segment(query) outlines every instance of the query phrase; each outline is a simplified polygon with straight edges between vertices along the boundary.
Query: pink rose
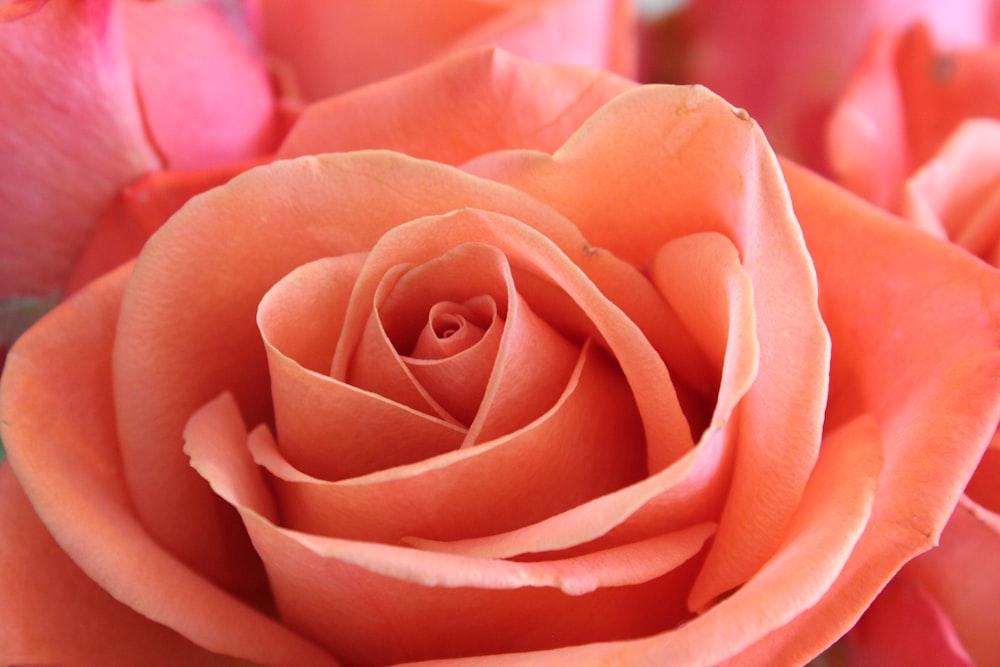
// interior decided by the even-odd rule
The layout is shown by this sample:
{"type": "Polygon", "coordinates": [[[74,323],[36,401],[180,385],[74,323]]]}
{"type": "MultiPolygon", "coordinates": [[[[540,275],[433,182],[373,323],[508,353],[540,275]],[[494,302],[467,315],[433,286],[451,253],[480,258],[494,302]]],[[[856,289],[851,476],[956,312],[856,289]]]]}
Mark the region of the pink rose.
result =
{"type": "Polygon", "coordinates": [[[829,169],[824,155],[824,126],[832,107],[843,91],[869,39],[875,30],[905,27],[921,19],[932,25],[936,36],[949,46],[982,44],[993,36],[993,0],[958,0],[946,3],[931,0],[830,0],[819,2],[802,2],[798,0],[691,0],[682,16],[669,19],[674,28],[664,33],[664,41],[651,45],[653,60],[660,51],[669,62],[659,65],[689,83],[701,83],[748,110],[761,125],[776,150],[824,173],[829,169]]]}
{"type": "Polygon", "coordinates": [[[0,472],[0,531],[20,537],[0,544],[0,608],[7,663],[208,664],[237,660],[280,665],[391,664],[431,659],[439,664],[803,664],[844,633],[902,564],[934,544],[994,429],[998,415],[1000,274],[790,163],[780,165],[750,116],[700,87],[637,87],[604,71],[540,66],[489,50],[469,52],[310,108],[272,162],[192,199],[151,238],[136,261],[88,284],[19,339],[0,384],[0,422],[10,461],[0,472]]]}

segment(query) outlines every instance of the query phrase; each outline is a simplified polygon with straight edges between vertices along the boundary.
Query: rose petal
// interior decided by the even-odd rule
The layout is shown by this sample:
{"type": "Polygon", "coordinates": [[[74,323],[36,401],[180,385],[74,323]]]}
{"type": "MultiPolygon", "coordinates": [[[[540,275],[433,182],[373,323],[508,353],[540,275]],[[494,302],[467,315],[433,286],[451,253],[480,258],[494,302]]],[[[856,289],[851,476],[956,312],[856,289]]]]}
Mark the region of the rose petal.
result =
{"type": "MultiPolygon", "coordinates": [[[[812,611],[816,602],[825,596],[870,518],[881,462],[876,426],[870,417],[862,417],[827,437],[805,493],[779,549],[745,585],[701,615],[672,630],[633,641],[588,644],[544,652],[481,656],[472,658],[427,662],[420,665],[504,667],[525,664],[548,666],[587,664],[723,664],[728,657],[741,664],[776,664],[767,651],[758,651],[770,638],[812,611]],[[763,642],[752,644],[763,636],[763,642]]],[[[799,651],[785,654],[777,664],[802,664],[821,649],[812,648],[811,654],[799,651]]],[[[800,629],[790,637],[811,643],[815,642],[809,631],[800,629]]],[[[834,624],[843,616],[831,613],[823,619],[834,624]]]]}
{"type": "MultiPolygon", "coordinates": [[[[366,268],[371,267],[371,276],[361,275],[350,300],[349,310],[370,301],[377,287],[375,280],[389,265],[407,261],[423,261],[463,242],[478,242],[491,244],[502,250],[512,266],[545,278],[571,296],[588,317],[619,364],[632,389],[643,421],[647,444],[647,457],[651,464],[674,460],[693,447],[689,427],[679,405],[668,371],[636,324],[602,294],[580,268],[554,242],[521,222],[499,214],[466,208],[448,215],[418,220],[388,231],[369,256],[366,268]]],[[[350,355],[363,333],[357,320],[347,319],[334,356],[332,375],[336,378],[344,375],[350,355]]],[[[643,279],[632,273],[629,278],[641,283],[643,279]]]]}
{"type": "Polygon", "coordinates": [[[997,251],[1000,234],[1000,161],[997,156],[1000,151],[1000,121],[989,119],[975,119],[964,122],[948,139],[934,159],[923,166],[907,181],[903,194],[902,215],[917,224],[921,228],[951,239],[974,254],[988,260],[997,251]]]}
{"type": "MultiPolygon", "coordinates": [[[[378,286],[371,302],[356,300],[346,316],[364,324],[364,334],[350,357],[345,379],[350,384],[419,410],[468,426],[478,411],[492,370],[497,363],[497,349],[506,329],[502,319],[496,323],[496,348],[478,348],[469,368],[478,379],[468,385],[437,392],[418,380],[408,359],[422,327],[435,303],[452,300],[463,301],[480,296],[488,296],[499,304],[505,318],[509,313],[508,302],[514,298],[514,288],[509,266],[499,250],[476,244],[465,244],[453,248],[441,256],[419,264],[401,263],[378,277],[378,286]],[[440,404],[440,398],[469,418],[463,420],[440,404]]],[[[369,279],[369,268],[363,267],[359,280],[369,279]]],[[[383,268],[375,268],[377,275],[383,268]]],[[[332,365],[338,363],[335,355],[332,365]]]]}
{"type": "Polygon", "coordinates": [[[267,492],[263,478],[253,468],[244,443],[246,433],[231,397],[223,396],[195,415],[189,425],[186,448],[196,468],[221,496],[239,508],[267,566],[284,622],[323,643],[347,662],[390,662],[406,658],[471,654],[529,646],[552,647],[596,639],[638,636],[677,621],[677,610],[665,595],[679,584],[667,573],[695,555],[714,529],[709,523],[619,548],[559,561],[528,563],[469,558],[399,547],[315,536],[280,528],[266,518],[267,508],[255,505],[267,492]],[[231,434],[225,438],[205,437],[222,429],[231,434]],[[407,605],[393,603],[405,597],[407,605]]]}
{"type": "Polygon", "coordinates": [[[879,667],[884,665],[931,664],[947,667],[971,667],[975,665],[961,644],[950,621],[931,596],[918,585],[906,577],[895,577],[887,586],[865,613],[861,620],[844,639],[852,667],[879,667]]]}
{"type": "Polygon", "coordinates": [[[996,592],[1000,586],[1000,565],[996,556],[1000,549],[1000,517],[963,496],[941,534],[940,545],[910,562],[904,568],[905,576],[914,580],[931,595],[952,623],[963,645],[976,665],[990,665],[1000,659],[1000,642],[997,637],[995,619],[996,592]]]}
{"type": "Polygon", "coordinates": [[[934,42],[928,28],[921,23],[902,35],[896,55],[898,82],[902,93],[908,142],[913,166],[923,164],[932,158],[938,148],[964,119],[974,117],[1000,117],[1000,85],[995,74],[1000,66],[1000,48],[981,47],[964,51],[943,52],[934,42]]]}
{"type": "Polygon", "coordinates": [[[74,266],[65,288],[65,295],[73,294],[91,280],[136,257],[149,237],[190,198],[199,193],[223,184],[236,175],[261,162],[251,161],[227,165],[218,168],[186,172],[166,171],[152,171],[122,189],[90,234],[74,266]]]}
{"type": "MultiPolygon", "coordinates": [[[[373,331],[373,318],[369,317],[357,349],[343,347],[339,353],[349,357],[346,379],[349,384],[378,393],[418,409],[438,406],[437,396],[415,381],[407,363],[387,338],[394,333],[405,338],[399,317],[413,321],[416,314],[428,311],[430,302],[447,298],[464,299],[483,293],[493,293],[501,301],[506,315],[496,354],[481,361],[483,381],[477,400],[464,395],[464,387],[455,387],[452,402],[463,405],[463,412],[473,414],[463,447],[490,440],[521,428],[550,408],[562,393],[577,361],[578,349],[534,313],[517,292],[508,262],[498,248],[466,242],[412,269],[388,287],[387,276],[380,279],[373,299],[382,315],[381,335],[373,331]]],[[[358,286],[375,279],[394,258],[396,247],[422,247],[420,238],[400,238],[401,229],[388,242],[375,245],[359,278],[358,286]]],[[[353,311],[349,309],[344,329],[349,331],[367,312],[367,296],[352,297],[353,311]]],[[[335,354],[333,364],[335,377],[343,360],[335,354]]]]}
{"type": "Polygon", "coordinates": [[[840,638],[851,618],[858,619],[900,564],[932,546],[962,485],[974,468],[981,446],[992,434],[998,415],[996,381],[1000,368],[996,343],[995,314],[1000,311],[998,278],[978,260],[910,228],[861,200],[845,198],[837,187],[786,161],[782,166],[822,284],[821,305],[833,339],[829,425],[833,427],[871,408],[879,422],[885,460],[872,520],[840,576],[819,603],[745,653],[746,659],[767,663],[802,663],[840,638]],[[885,276],[900,275],[905,269],[907,281],[885,280],[885,276]],[[849,248],[853,262],[846,266],[842,260],[849,248]],[[878,293],[865,287],[880,280],[878,293]]]}
{"type": "Polygon", "coordinates": [[[871,38],[840,99],[832,110],[825,128],[825,148],[830,169],[840,184],[868,200],[890,210],[898,210],[901,186],[910,168],[910,157],[906,137],[902,95],[897,79],[894,58],[899,35],[888,31],[877,31],[871,38]]]}
{"type": "MultiPolygon", "coordinates": [[[[815,277],[778,165],[761,131],[746,115],[703,87],[646,86],[625,93],[601,109],[553,156],[519,150],[492,154],[465,166],[469,170],[508,183],[547,202],[577,224],[588,240],[641,267],[647,267],[652,255],[671,239],[709,230],[728,236],[741,254],[743,266],[753,286],[760,359],[758,376],[741,403],[740,463],[734,483],[741,499],[752,496],[758,509],[755,538],[748,546],[739,531],[732,533],[733,544],[747,548],[742,559],[712,562],[711,569],[718,568],[718,594],[746,580],[775,549],[797,504],[817,454],[827,395],[829,339],[818,309],[815,277]],[[769,480],[765,489],[755,489],[762,479],[769,480]]],[[[658,349],[671,370],[682,365],[671,352],[658,349]]],[[[730,540],[728,527],[720,530],[719,540],[730,540]]]]}
{"type": "Polygon", "coordinates": [[[0,623],[4,662],[15,664],[98,664],[108,667],[130,667],[138,664],[165,667],[179,664],[218,667],[242,665],[243,661],[210,653],[117,601],[83,573],[58,545],[38,517],[6,464],[0,470],[0,531],[17,539],[5,539],[0,544],[0,598],[0,623]],[[120,641],[126,635],[130,641],[120,641]]]}
{"type": "Polygon", "coordinates": [[[634,84],[599,70],[540,66],[495,49],[479,49],[461,53],[392,80],[333,97],[309,105],[279,149],[279,157],[291,157],[326,152],[384,148],[435,161],[458,165],[482,153],[507,148],[531,148],[554,151],[602,104],[634,84]]]}
{"type": "Polygon", "coordinates": [[[243,34],[209,3],[157,3],[128,1],[118,3],[124,25],[124,32],[145,119],[157,148],[167,166],[173,169],[207,168],[256,157],[274,149],[280,139],[280,120],[275,108],[275,92],[261,54],[249,42],[249,33],[243,34]]]}
{"type": "Polygon", "coordinates": [[[142,173],[160,167],[159,160],[149,145],[136,99],[132,74],[110,0],[52,0],[39,7],[21,2],[5,11],[32,12],[0,23],[0,90],[4,90],[4,101],[0,108],[0,173],[0,197],[4,211],[0,234],[0,296],[46,294],[60,290],[88,233],[117,191],[142,173]]]}
{"type": "MultiPolygon", "coordinates": [[[[91,284],[89,288],[56,309],[21,338],[10,353],[2,380],[4,441],[9,463],[46,528],[86,575],[125,606],[174,631],[203,649],[267,664],[334,664],[324,652],[183,564],[150,536],[136,515],[123,479],[111,392],[111,358],[118,309],[131,267],[126,266],[91,284]]],[[[240,551],[239,533],[228,533],[219,519],[225,506],[216,505],[211,519],[218,532],[201,544],[211,558],[220,557],[218,543],[224,543],[227,578],[249,596],[260,595],[259,563],[246,562],[254,553],[240,551]]]]}
{"type": "Polygon", "coordinates": [[[1000,515],[1000,486],[996,483],[1000,478],[1000,430],[994,436],[978,465],[965,491],[966,495],[974,502],[990,512],[1000,515]]]}
{"type": "Polygon", "coordinates": [[[629,389],[612,364],[591,344],[587,345],[563,396],[553,408],[526,428],[474,448],[454,451],[410,465],[332,484],[304,475],[286,462],[266,430],[257,429],[251,434],[249,447],[256,461],[276,478],[272,484],[278,496],[284,525],[295,530],[343,538],[396,542],[408,534],[437,539],[453,539],[507,530],[552,515],[640,479],[644,471],[644,453],[641,429],[629,389]]]}
{"type": "MultiPolygon", "coordinates": [[[[739,451],[741,419],[736,407],[753,383],[758,371],[758,345],[755,332],[751,285],[732,244],[726,238],[713,232],[682,237],[665,245],[655,257],[651,269],[652,279],[681,318],[703,338],[723,378],[712,424],[695,450],[662,472],[642,482],[533,525],[485,538],[461,540],[444,543],[414,539],[413,543],[437,550],[473,555],[499,557],[538,551],[561,550],[599,538],[590,548],[644,537],[685,522],[717,516],[723,497],[734,492],[728,485],[734,450],[739,451]]],[[[742,528],[752,533],[760,509],[755,502],[746,502],[745,509],[736,502],[727,519],[735,525],[733,539],[745,553],[747,537],[737,539],[742,528]]],[[[769,475],[761,474],[751,488],[743,491],[756,497],[769,475]]],[[[711,590],[711,585],[697,584],[693,605],[700,608],[706,600],[698,600],[699,590],[711,590]]]]}
{"type": "Polygon", "coordinates": [[[335,334],[341,330],[349,296],[365,259],[364,253],[322,259],[302,265],[280,280],[262,299],[258,311],[258,324],[267,349],[273,406],[282,453],[295,467],[317,478],[329,480],[342,479],[421,460],[459,447],[465,435],[465,429],[330,378],[324,371],[329,368],[337,338],[335,334]]]}

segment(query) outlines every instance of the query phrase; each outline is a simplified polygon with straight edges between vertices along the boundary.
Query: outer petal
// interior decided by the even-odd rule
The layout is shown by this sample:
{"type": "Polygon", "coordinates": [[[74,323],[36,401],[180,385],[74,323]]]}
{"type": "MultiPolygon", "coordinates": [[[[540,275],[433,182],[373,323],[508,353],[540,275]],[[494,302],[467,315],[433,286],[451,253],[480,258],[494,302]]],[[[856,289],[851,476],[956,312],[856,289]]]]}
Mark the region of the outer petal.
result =
{"type": "MultiPolygon", "coordinates": [[[[333,665],[333,661],[323,652],[255,608],[213,584],[177,560],[150,536],[134,512],[124,481],[111,392],[111,356],[120,301],[131,267],[122,267],[56,309],[21,338],[10,353],[0,387],[4,444],[10,465],[34,508],[58,544],[92,580],[124,605],[207,650],[266,664],[333,665]]],[[[244,586],[260,572],[240,549],[239,536],[224,535],[216,539],[229,539],[231,578],[244,577],[244,586]]],[[[265,605],[257,590],[244,588],[244,594],[265,605]]],[[[39,559],[48,547],[39,543],[39,559]]],[[[218,515],[219,506],[207,510],[218,515]]]]}
{"type": "MultiPolygon", "coordinates": [[[[746,549],[745,557],[732,562],[720,556],[709,558],[721,589],[700,591],[701,602],[745,581],[775,550],[816,458],[826,399],[828,338],[818,311],[813,271],[775,159],[761,131],[746,115],[703,87],[648,86],[624,93],[600,110],[553,156],[517,150],[489,155],[466,165],[467,169],[510,184],[549,203],[577,224],[589,241],[646,270],[654,252],[670,240],[699,232],[717,232],[731,239],[753,284],[756,331],[760,346],[759,374],[743,400],[733,493],[715,543],[723,554],[732,546],[746,549]],[[755,523],[741,526],[740,514],[756,507],[755,523]]],[[[670,351],[660,351],[671,369],[684,368],[670,351]]]]}
{"type": "MultiPolygon", "coordinates": [[[[700,616],[668,632],[629,642],[587,644],[541,653],[498,655],[448,661],[425,662],[420,665],[470,665],[500,667],[528,664],[544,666],[616,664],[631,665],[717,665],[732,656],[738,665],[802,664],[818,651],[774,660],[773,656],[744,652],[755,640],[773,629],[781,632],[822,598],[837,575],[870,516],[881,460],[873,421],[863,417],[834,433],[826,442],[789,531],[777,552],[747,584],[700,616]]],[[[809,625],[796,636],[803,642],[812,642],[809,625]]]]}
{"type": "Polygon", "coordinates": [[[0,468],[0,529],[7,538],[0,542],[0,597],[4,602],[0,607],[0,661],[4,664],[91,664],[109,667],[130,667],[139,664],[155,667],[172,667],[180,664],[202,667],[234,667],[248,664],[237,659],[211,654],[164,626],[156,623],[118,601],[85,575],[57,544],[39,519],[7,464],[0,468]]]}
{"type": "Polygon", "coordinates": [[[529,59],[609,68],[630,76],[632,64],[632,37],[629,24],[630,6],[626,0],[519,0],[511,3],[488,0],[373,0],[363,3],[307,0],[291,3],[263,0],[265,44],[272,53],[291,62],[300,79],[306,99],[315,100],[394,75],[443,56],[463,46],[497,43],[529,59]]]}
{"type": "Polygon", "coordinates": [[[554,151],[598,108],[634,83],[598,70],[539,66],[490,47],[460,53],[405,75],[312,104],[305,110],[279,151],[280,158],[327,152],[379,148],[395,150],[417,157],[458,165],[487,151],[509,148],[531,148],[554,151]]]}
{"type": "Polygon", "coordinates": [[[59,292],[90,229],[117,191],[140,174],[159,167],[159,160],[148,144],[133,86],[133,80],[111,0],[53,0],[15,20],[0,22],[0,90],[4,90],[0,114],[0,206],[4,210],[0,231],[0,299],[15,295],[42,295],[59,292]]]}
{"type": "Polygon", "coordinates": [[[821,305],[833,339],[831,394],[828,422],[831,427],[870,408],[878,421],[885,461],[871,521],[839,578],[819,603],[756,645],[745,657],[752,664],[803,663],[845,633],[901,564],[934,544],[998,419],[1000,364],[998,318],[1000,311],[1000,275],[968,255],[912,229],[787,161],[782,165],[816,265],[821,287],[821,305]],[[866,287],[875,282],[881,286],[877,292],[866,287]]]}

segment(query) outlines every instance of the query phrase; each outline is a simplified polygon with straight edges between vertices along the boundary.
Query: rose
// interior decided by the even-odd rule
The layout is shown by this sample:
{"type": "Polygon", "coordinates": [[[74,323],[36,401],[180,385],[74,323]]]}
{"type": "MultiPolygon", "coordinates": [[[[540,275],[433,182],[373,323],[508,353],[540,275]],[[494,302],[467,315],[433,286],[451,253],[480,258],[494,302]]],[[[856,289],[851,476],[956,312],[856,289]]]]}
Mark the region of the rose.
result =
{"type": "Polygon", "coordinates": [[[581,664],[612,661],[657,664],[802,664],[845,632],[901,563],[933,544],[995,426],[998,411],[996,329],[1000,277],[981,263],[896,221],[793,165],[779,165],[750,117],[701,88],[639,87],[597,72],[539,67],[487,52],[454,59],[305,116],[286,148],[366,142],[427,154],[434,162],[383,151],[306,156],[257,168],[191,201],[151,239],[137,261],[90,284],[25,335],[12,352],[0,389],[0,410],[10,463],[0,473],[4,528],[21,536],[0,548],[2,579],[0,627],[13,628],[7,661],[200,664],[219,654],[266,664],[369,664],[470,657],[478,664],[581,664]],[[448,133],[413,133],[414,123],[448,133]],[[484,87],[464,99],[470,79],[484,87]]]}
{"type": "Polygon", "coordinates": [[[0,118],[0,168],[16,176],[0,184],[5,216],[0,238],[0,352],[43,311],[93,277],[134,256],[148,234],[191,195],[218,184],[272,153],[296,115],[298,84],[313,97],[381,78],[470,44],[498,39],[514,50],[545,59],[613,67],[625,73],[631,69],[631,27],[628,0],[537,0],[494,6],[481,3],[393,3],[390,12],[379,2],[154,2],[99,0],[18,0],[0,9],[0,86],[11,94],[0,118]],[[289,58],[272,76],[269,63],[280,57],[289,58]]]}
{"type": "Polygon", "coordinates": [[[655,61],[657,80],[702,83],[745,108],[760,122],[775,150],[824,173],[830,168],[824,152],[824,127],[834,104],[841,95],[864,50],[867,40],[875,31],[903,28],[919,20],[927,21],[941,41],[951,47],[979,45],[993,38],[995,22],[992,0],[967,0],[945,4],[931,1],[853,0],[838,2],[804,3],[793,0],[766,1],[716,0],[691,0],[682,14],[670,17],[653,31],[645,59],[655,61]]]}

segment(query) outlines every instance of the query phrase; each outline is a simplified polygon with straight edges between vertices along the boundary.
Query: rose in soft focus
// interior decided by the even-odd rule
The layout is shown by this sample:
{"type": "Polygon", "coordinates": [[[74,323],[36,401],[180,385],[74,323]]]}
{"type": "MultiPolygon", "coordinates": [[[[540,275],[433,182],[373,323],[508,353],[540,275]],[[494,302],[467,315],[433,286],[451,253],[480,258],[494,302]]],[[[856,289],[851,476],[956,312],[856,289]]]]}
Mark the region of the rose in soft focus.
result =
{"type": "Polygon", "coordinates": [[[387,664],[421,660],[484,664],[802,664],[844,634],[901,564],[934,544],[995,427],[998,411],[1000,277],[977,259],[918,232],[789,162],[781,167],[748,114],[700,87],[639,87],[600,71],[532,65],[495,51],[471,52],[314,107],[302,117],[275,161],[192,200],[149,240],[139,259],[90,284],[24,335],[11,353],[0,390],[0,409],[10,464],[0,471],[2,531],[20,536],[0,547],[0,626],[8,663],[229,664],[221,655],[262,664],[387,664]]]}
{"type": "MultiPolygon", "coordinates": [[[[955,50],[939,48],[926,26],[915,26],[905,31],[878,34],[831,118],[827,137],[836,175],[849,187],[883,207],[900,212],[903,219],[929,234],[954,243],[993,266],[1000,265],[1000,105],[1000,50],[995,46],[955,50]]],[[[919,658],[938,664],[983,665],[1000,662],[1000,648],[992,611],[1000,589],[1000,451],[996,435],[942,535],[940,546],[907,565],[843,642],[844,654],[851,665],[904,664],[919,658]]]]}
{"type": "Polygon", "coordinates": [[[629,0],[526,0],[510,3],[452,2],[286,2],[210,0],[183,2],[124,0],[17,0],[0,6],[0,87],[6,92],[0,115],[0,203],[5,213],[0,225],[0,351],[68,290],[134,256],[149,233],[191,195],[219,184],[272,154],[297,114],[299,92],[313,99],[382,78],[469,45],[498,42],[519,53],[542,60],[607,67],[630,75],[634,54],[629,0]]]}
{"type": "Polygon", "coordinates": [[[669,16],[660,24],[649,28],[645,56],[645,80],[701,83],[748,110],[761,125],[775,150],[826,174],[829,167],[824,152],[824,128],[833,105],[842,94],[873,32],[905,27],[920,19],[928,23],[941,43],[951,47],[980,45],[994,37],[996,20],[993,0],[958,0],[946,3],[930,0],[823,0],[817,3],[794,0],[689,0],[681,13],[669,16]]]}

